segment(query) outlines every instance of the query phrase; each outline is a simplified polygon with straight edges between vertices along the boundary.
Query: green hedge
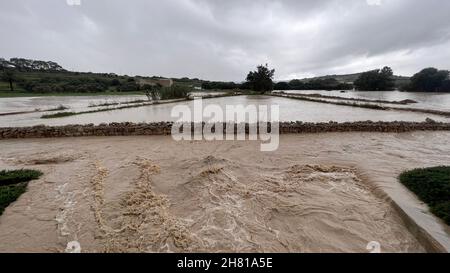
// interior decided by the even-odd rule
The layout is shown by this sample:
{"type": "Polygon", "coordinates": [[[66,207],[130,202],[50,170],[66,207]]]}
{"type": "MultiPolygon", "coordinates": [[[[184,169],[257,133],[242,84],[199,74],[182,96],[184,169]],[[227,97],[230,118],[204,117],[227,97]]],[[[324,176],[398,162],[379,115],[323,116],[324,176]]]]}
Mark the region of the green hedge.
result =
{"type": "Polygon", "coordinates": [[[23,169],[21,170],[16,170],[8,171],[4,170],[0,171],[0,186],[15,184],[23,182],[27,182],[32,180],[37,179],[42,175],[42,172],[34,170],[27,170],[23,169]]]}
{"type": "Polygon", "coordinates": [[[34,170],[16,170],[8,171],[2,170],[0,173],[0,214],[1,216],[7,206],[18,199],[26,190],[29,181],[39,178],[42,174],[42,172],[34,170]]]}
{"type": "Polygon", "coordinates": [[[18,199],[20,195],[21,195],[26,191],[27,183],[28,182],[24,182],[19,184],[4,186],[0,186],[0,215],[2,215],[6,207],[10,204],[18,199]]]}
{"type": "Polygon", "coordinates": [[[400,175],[400,182],[403,184],[413,192],[424,202],[428,204],[432,213],[441,218],[450,226],[450,166],[440,166],[431,168],[417,169],[405,172],[400,175]]]}

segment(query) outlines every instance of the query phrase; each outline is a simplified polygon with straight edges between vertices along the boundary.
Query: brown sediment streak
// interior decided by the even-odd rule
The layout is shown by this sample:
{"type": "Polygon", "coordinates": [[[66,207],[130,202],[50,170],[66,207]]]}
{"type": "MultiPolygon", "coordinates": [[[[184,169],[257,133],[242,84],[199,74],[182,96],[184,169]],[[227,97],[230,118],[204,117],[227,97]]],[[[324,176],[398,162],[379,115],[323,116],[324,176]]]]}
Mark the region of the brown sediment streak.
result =
{"type": "Polygon", "coordinates": [[[96,163],[97,173],[92,179],[92,183],[94,194],[94,204],[93,208],[96,220],[104,241],[104,252],[150,252],[171,251],[180,250],[185,251],[189,250],[192,244],[192,240],[189,236],[188,232],[181,221],[172,216],[169,210],[170,202],[165,196],[154,192],[151,184],[152,180],[152,176],[160,173],[160,168],[147,159],[140,158],[132,163],[139,167],[140,174],[139,178],[133,183],[133,189],[125,195],[120,205],[121,213],[120,218],[121,228],[115,229],[108,225],[103,208],[105,207],[104,194],[104,182],[108,175],[108,171],[96,163]]]}
{"type": "Polygon", "coordinates": [[[104,181],[109,174],[108,170],[102,167],[99,162],[95,162],[94,166],[96,170],[96,173],[94,177],[92,177],[91,182],[93,189],[93,206],[94,216],[98,226],[103,234],[104,235],[109,233],[110,229],[106,226],[105,221],[102,214],[102,208],[104,204],[104,181]]]}

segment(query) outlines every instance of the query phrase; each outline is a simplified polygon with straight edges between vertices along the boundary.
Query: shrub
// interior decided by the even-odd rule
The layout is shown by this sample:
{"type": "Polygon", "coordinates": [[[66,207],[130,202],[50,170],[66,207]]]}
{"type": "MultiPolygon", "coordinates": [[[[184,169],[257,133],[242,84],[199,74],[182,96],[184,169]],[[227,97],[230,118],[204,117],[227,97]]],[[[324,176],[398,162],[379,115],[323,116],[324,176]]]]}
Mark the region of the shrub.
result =
{"type": "Polygon", "coordinates": [[[15,184],[23,182],[27,182],[32,180],[37,179],[42,175],[42,172],[34,170],[29,170],[24,169],[20,170],[6,171],[4,170],[0,171],[0,186],[15,184]]]}
{"type": "Polygon", "coordinates": [[[191,90],[190,88],[182,85],[174,85],[170,87],[163,87],[160,91],[160,98],[163,100],[172,99],[183,98],[187,98],[191,90]]]}
{"type": "Polygon", "coordinates": [[[123,92],[138,91],[140,88],[140,86],[136,83],[133,81],[129,81],[125,83],[124,83],[117,87],[117,90],[121,92],[123,92]]]}
{"type": "Polygon", "coordinates": [[[6,171],[4,170],[0,171],[0,216],[4,211],[4,209],[11,203],[17,200],[19,196],[25,192],[28,182],[32,180],[38,179],[42,174],[42,172],[35,170],[27,170],[24,169],[20,170],[6,171]]]}
{"type": "Polygon", "coordinates": [[[27,183],[18,183],[20,184],[5,186],[0,186],[0,215],[2,215],[7,206],[18,199],[22,194],[26,191],[27,183]]]}
{"type": "Polygon", "coordinates": [[[446,166],[441,166],[439,167],[421,169],[417,169],[405,172],[400,175],[400,182],[403,184],[413,192],[423,201],[428,204],[432,213],[441,218],[448,224],[450,225],[450,167],[446,166]]]}

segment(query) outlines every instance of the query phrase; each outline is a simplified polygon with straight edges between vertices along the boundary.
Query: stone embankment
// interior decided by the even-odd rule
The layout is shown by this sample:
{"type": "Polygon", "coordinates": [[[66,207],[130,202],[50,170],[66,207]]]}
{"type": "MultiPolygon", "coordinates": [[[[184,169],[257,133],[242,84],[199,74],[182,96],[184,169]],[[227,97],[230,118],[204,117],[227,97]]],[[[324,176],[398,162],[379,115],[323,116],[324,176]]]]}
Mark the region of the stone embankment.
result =
{"type": "MultiPolygon", "coordinates": [[[[123,136],[146,135],[170,135],[172,130],[173,122],[144,123],[127,123],[116,123],[93,125],[95,124],[81,125],[51,126],[44,125],[29,127],[8,127],[0,128],[0,139],[23,138],[69,137],[92,136],[123,136]]],[[[323,133],[332,132],[378,132],[395,133],[417,131],[450,131],[450,123],[442,123],[428,119],[424,122],[405,122],[401,121],[389,122],[374,122],[370,121],[338,123],[337,122],[321,123],[289,122],[283,122],[279,123],[279,134],[323,133]]],[[[246,132],[248,133],[250,125],[246,124],[246,132]]],[[[225,133],[227,123],[223,125],[225,133]]],[[[237,125],[234,125],[236,133],[237,125]]],[[[271,128],[270,122],[267,127],[271,128]]]]}

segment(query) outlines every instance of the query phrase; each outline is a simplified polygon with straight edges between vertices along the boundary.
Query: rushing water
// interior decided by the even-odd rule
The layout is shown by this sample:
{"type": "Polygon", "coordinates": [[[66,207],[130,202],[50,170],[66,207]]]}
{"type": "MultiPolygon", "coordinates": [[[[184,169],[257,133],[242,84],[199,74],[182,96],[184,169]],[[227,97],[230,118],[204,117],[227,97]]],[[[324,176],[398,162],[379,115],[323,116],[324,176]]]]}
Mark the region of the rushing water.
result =
{"type": "MultiPolygon", "coordinates": [[[[428,117],[442,121],[449,121],[446,118],[432,115],[399,111],[384,111],[303,101],[277,97],[265,96],[244,96],[226,97],[203,100],[203,106],[212,105],[218,105],[225,111],[227,105],[241,105],[245,106],[252,105],[279,105],[280,113],[280,121],[324,122],[333,121],[342,122],[349,121],[364,121],[368,120],[379,121],[423,121],[428,117]]],[[[29,126],[44,124],[49,125],[85,124],[91,123],[96,124],[114,122],[143,122],[176,121],[170,114],[175,105],[186,105],[193,109],[193,101],[182,102],[149,106],[78,115],[69,117],[50,119],[41,119],[43,112],[14,115],[0,116],[0,127],[29,126]]],[[[70,111],[80,111],[96,109],[88,106],[108,102],[121,102],[145,99],[145,96],[88,96],[84,97],[48,97],[26,98],[8,98],[0,99],[0,113],[32,110],[36,108],[45,109],[53,108],[61,104],[70,107],[70,111]]],[[[392,100],[399,100],[407,98],[418,99],[419,95],[412,93],[389,92],[393,94],[388,96],[387,92],[382,92],[378,95],[368,91],[365,98],[392,100]],[[400,97],[405,94],[411,94],[411,97],[400,97]]],[[[427,101],[431,104],[444,106],[446,101],[450,104],[450,95],[430,95],[429,99],[423,95],[421,103],[426,105],[427,101]]],[[[345,93],[328,93],[313,91],[317,93],[357,97],[362,97],[361,92],[345,93]]]]}

